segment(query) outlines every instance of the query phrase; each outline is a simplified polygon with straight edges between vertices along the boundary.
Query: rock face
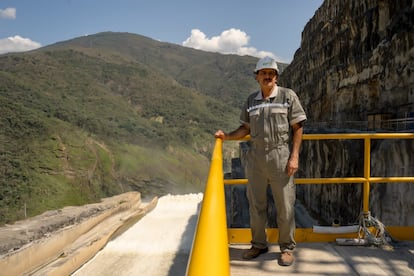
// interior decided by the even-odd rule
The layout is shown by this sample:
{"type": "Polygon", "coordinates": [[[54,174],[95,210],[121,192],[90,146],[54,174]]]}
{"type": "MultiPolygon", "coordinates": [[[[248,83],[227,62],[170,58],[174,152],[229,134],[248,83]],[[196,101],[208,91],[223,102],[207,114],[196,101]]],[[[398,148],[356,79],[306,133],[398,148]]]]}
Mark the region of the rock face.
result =
{"type": "MultiPolygon", "coordinates": [[[[340,177],[363,177],[363,142],[360,143],[352,140],[339,141],[335,140],[322,140],[320,141],[304,141],[302,147],[300,169],[296,177],[313,178],[340,177]]],[[[356,222],[361,210],[362,202],[362,184],[342,184],[320,185],[316,184],[314,185],[297,185],[297,199],[303,203],[311,214],[312,213],[321,225],[330,225],[335,220],[344,225],[352,224],[356,222]]]]}
{"type": "Polygon", "coordinates": [[[285,69],[280,78],[279,83],[283,86],[287,86],[295,90],[299,95],[306,109],[310,123],[320,122],[341,123],[345,121],[367,121],[372,115],[382,115],[388,118],[398,118],[405,117],[414,111],[414,2],[410,0],[366,0],[356,1],[346,0],[342,1],[326,0],[303,29],[301,46],[295,54],[293,62],[285,69]]]}
{"type": "MultiPolygon", "coordinates": [[[[346,127],[384,131],[384,120],[400,119],[414,116],[414,0],[379,0],[343,1],[325,0],[314,16],[307,24],[302,33],[301,48],[297,50],[293,61],[283,72],[279,81],[280,85],[290,87],[297,92],[306,110],[309,119],[306,132],[322,132],[315,127],[337,128],[335,132],[344,132],[346,127]],[[375,121],[382,120],[379,125],[375,121]]],[[[302,148],[299,177],[342,177],[363,175],[363,143],[352,141],[305,141],[302,148]]],[[[298,198],[312,214],[316,215],[321,223],[329,223],[335,219],[344,224],[355,222],[362,208],[362,184],[340,184],[336,185],[298,185],[298,198]]],[[[387,225],[414,225],[414,205],[410,199],[414,196],[414,183],[371,184],[370,211],[387,225]]],[[[372,143],[371,176],[414,176],[414,140],[379,140],[372,143]]],[[[414,125],[412,123],[402,128],[393,126],[392,130],[412,131],[414,125]]]]}
{"type": "MultiPolygon", "coordinates": [[[[384,129],[384,119],[388,123],[396,119],[406,119],[414,116],[414,0],[370,0],[352,1],[325,0],[302,32],[301,48],[297,50],[293,61],[283,72],[279,80],[280,85],[292,88],[300,97],[308,116],[305,133],[338,132],[369,130],[387,131],[389,128],[384,129]]],[[[300,170],[297,177],[363,177],[363,162],[364,144],[362,140],[327,140],[325,141],[304,141],[302,146],[300,170]]],[[[329,225],[336,219],[341,225],[355,224],[362,210],[362,184],[336,184],[332,185],[297,185],[298,203],[303,204],[308,212],[322,225],[329,225]]],[[[410,199],[414,197],[414,183],[385,183],[371,184],[370,203],[370,212],[386,225],[414,225],[414,203],[410,199]]],[[[371,147],[371,176],[414,176],[414,139],[408,140],[373,140],[371,147]]],[[[229,227],[248,227],[248,203],[239,201],[246,201],[243,188],[233,187],[226,189],[228,204],[229,227]]],[[[408,131],[414,130],[414,123],[407,123],[402,129],[408,131]]],[[[270,200],[269,217],[274,217],[274,208],[270,200]]],[[[301,227],[310,227],[305,222],[301,227]]],[[[392,126],[393,131],[401,129],[392,126]]]]}
{"type": "MultiPolygon", "coordinates": [[[[384,183],[382,184],[372,184],[371,193],[371,212],[378,215],[385,224],[392,225],[410,226],[414,225],[414,194],[414,183],[384,183]]],[[[403,176],[414,176],[414,140],[400,140],[398,141],[389,140],[385,141],[378,141],[375,148],[372,153],[371,172],[371,176],[388,176],[390,177],[398,175],[403,176]]]]}

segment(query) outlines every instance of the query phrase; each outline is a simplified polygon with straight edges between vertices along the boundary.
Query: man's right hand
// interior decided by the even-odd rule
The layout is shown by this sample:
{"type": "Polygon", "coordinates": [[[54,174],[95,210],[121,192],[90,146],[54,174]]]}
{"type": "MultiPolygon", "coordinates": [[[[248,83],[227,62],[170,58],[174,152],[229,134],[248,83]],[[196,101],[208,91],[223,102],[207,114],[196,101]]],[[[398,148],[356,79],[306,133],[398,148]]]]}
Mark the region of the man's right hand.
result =
{"type": "Polygon", "coordinates": [[[218,130],[217,132],[216,130],[215,137],[215,138],[219,138],[223,140],[224,140],[226,135],[222,130],[218,130]]]}

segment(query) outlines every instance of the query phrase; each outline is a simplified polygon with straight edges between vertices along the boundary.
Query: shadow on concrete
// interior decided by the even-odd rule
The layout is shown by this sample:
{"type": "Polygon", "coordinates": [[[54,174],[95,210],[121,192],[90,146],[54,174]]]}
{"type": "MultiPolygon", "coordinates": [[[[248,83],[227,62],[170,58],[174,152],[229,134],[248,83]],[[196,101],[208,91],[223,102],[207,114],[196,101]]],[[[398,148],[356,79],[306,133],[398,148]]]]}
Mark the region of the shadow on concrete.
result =
{"type": "Polygon", "coordinates": [[[175,257],[169,271],[167,275],[170,276],[185,275],[190,254],[197,224],[198,220],[199,213],[201,208],[202,200],[197,206],[197,212],[189,218],[186,228],[182,235],[180,239],[180,244],[175,257]]]}
{"type": "Polygon", "coordinates": [[[268,253],[261,255],[255,259],[246,261],[241,258],[243,250],[249,248],[249,245],[230,245],[231,276],[254,275],[274,275],[278,274],[289,275],[414,275],[414,241],[403,242],[394,244],[393,248],[389,249],[385,249],[373,246],[341,246],[334,243],[298,243],[297,247],[294,254],[295,258],[293,266],[285,267],[278,265],[277,260],[280,253],[279,246],[275,244],[270,245],[268,253]]]}

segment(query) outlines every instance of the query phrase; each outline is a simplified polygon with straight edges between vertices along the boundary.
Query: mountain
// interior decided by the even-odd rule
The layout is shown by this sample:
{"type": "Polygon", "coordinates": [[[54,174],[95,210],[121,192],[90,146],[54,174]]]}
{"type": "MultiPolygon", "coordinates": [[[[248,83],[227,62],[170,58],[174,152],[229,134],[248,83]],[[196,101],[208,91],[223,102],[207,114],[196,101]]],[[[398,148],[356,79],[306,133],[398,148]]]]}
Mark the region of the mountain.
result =
{"type": "Polygon", "coordinates": [[[258,88],[251,72],[258,58],[205,52],[155,40],[135,34],[106,32],[61,42],[29,52],[0,55],[0,224],[41,213],[46,210],[94,202],[101,198],[132,190],[140,191],[144,198],[170,193],[198,192],[203,190],[207,176],[211,151],[214,143],[213,133],[219,128],[227,130],[237,127],[240,106],[248,94],[258,88]]]}

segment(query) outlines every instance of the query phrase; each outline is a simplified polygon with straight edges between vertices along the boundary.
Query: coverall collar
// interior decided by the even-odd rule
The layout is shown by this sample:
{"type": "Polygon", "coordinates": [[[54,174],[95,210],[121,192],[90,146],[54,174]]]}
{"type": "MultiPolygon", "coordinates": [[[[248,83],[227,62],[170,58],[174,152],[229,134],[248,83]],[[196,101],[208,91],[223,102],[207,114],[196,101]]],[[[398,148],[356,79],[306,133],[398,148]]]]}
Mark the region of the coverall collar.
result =
{"type": "MultiPolygon", "coordinates": [[[[275,85],[272,90],[271,94],[270,94],[269,98],[275,98],[277,96],[278,92],[278,87],[279,86],[275,85]]],[[[260,91],[259,89],[259,94],[258,92],[255,98],[255,100],[264,100],[262,93],[261,89],[260,91]]]]}

